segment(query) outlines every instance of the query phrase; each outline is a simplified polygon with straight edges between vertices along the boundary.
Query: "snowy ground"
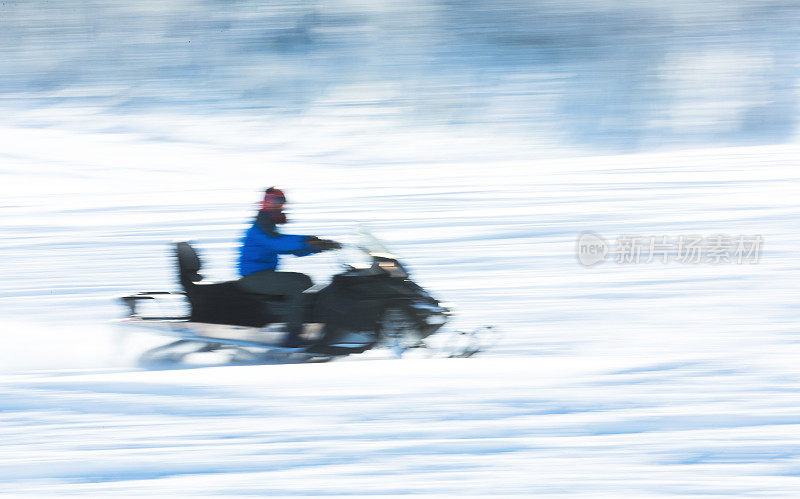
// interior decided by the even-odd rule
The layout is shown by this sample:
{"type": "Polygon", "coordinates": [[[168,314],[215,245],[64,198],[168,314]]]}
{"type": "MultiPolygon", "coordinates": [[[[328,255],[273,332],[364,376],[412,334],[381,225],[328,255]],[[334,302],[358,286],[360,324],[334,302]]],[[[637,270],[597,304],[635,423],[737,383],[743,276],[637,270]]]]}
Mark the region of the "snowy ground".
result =
{"type": "MultiPolygon", "coordinates": [[[[397,127],[366,134],[355,119],[312,129],[299,122],[262,134],[235,123],[186,124],[193,140],[155,141],[133,135],[64,128],[2,128],[0,258],[4,263],[0,291],[2,346],[0,350],[0,481],[6,494],[193,495],[217,494],[302,495],[582,495],[611,496],[707,495],[796,496],[800,490],[800,346],[796,250],[799,246],[797,146],[775,146],[605,157],[544,158],[523,141],[478,130],[459,135],[397,127]],[[493,352],[473,359],[391,359],[375,355],[318,365],[231,366],[212,358],[201,368],[146,370],[136,366],[135,355],[162,340],[148,335],[122,336],[105,323],[122,312],[111,297],[131,291],[176,289],[168,242],[186,237],[197,242],[212,280],[233,276],[236,240],[247,224],[260,189],[273,183],[285,187],[294,203],[292,231],[343,239],[353,222],[365,222],[408,262],[416,280],[459,309],[462,323],[497,323],[505,336],[493,352]],[[575,237],[589,229],[605,236],[762,235],[764,244],[758,265],[603,264],[587,270],[575,258],[575,237]]],[[[336,268],[328,256],[291,261],[289,268],[307,270],[320,283],[336,268]]]]}

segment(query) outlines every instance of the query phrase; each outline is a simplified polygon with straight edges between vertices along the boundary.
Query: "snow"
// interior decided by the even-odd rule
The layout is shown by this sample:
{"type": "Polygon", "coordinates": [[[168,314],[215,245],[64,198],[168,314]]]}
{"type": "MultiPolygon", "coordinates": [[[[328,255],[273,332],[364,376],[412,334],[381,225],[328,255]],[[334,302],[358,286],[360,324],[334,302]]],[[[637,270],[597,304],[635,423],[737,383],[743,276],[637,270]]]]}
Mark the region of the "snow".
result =
{"type": "Polygon", "coordinates": [[[542,356],[437,360],[367,361],[316,365],[238,366],[162,371],[72,371],[27,373],[3,377],[3,442],[9,459],[0,470],[6,493],[140,494],[377,495],[436,494],[448,495],[629,494],[636,496],[710,494],[790,495],[797,485],[797,394],[780,370],[700,358],[658,363],[653,359],[608,356],[600,359],[542,356]]]}
{"type": "MultiPolygon", "coordinates": [[[[404,257],[418,281],[458,308],[462,324],[497,323],[504,335],[494,351],[469,359],[413,358],[399,360],[377,353],[319,365],[234,365],[212,356],[178,369],[145,369],[135,364],[138,353],[168,340],[143,333],[125,335],[105,323],[123,311],[111,298],[129,291],[175,289],[169,241],[186,237],[196,240],[211,279],[233,276],[236,241],[251,215],[253,196],[272,175],[234,175],[210,168],[182,189],[168,184],[183,171],[164,167],[147,143],[71,133],[69,140],[55,140],[49,130],[21,131],[31,142],[11,142],[28,179],[48,171],[26,190],[6,184],[0,255],[7,264],[2,290],[4,314],[0,408],[0,477],[6,494],[151,495],[599,495],[792,495],[800,485],[796,290],[792,249],[797,248],[795,146],[772,146],[545,160],[504,159],[490,166],[469,160],[469,150],[448,162],[337,168],[311,162],[276,173],[294,202],[292,230],[345,238],[353,221],[365,222],[404,257]],[[606,235],[761,234],[765,242],[761,262],[747,265],[602,264],[589,270],[577,264],[574,240],[583,229],[606,235]],[[91,164],[105,160],[77,143],[101,140],[137,169],[55,168],[54,158],[91,164]]],[[[335,269],[334,261],[323,255],[289,261],[288,268],[308,270],[320,283],[335,269]]],[[[201,154],[208,165],[230,165],[228,155],[210,148],[201,154]]],[[[178,155],[186,145],[162,145],[178,155]]]]}
{"type": "MultiPolygon", "coordinates": [[[[800,245],[797,159],[796,6],[742,2],[580,2],[573,4],[505,2],[336,2],[258,7],[249,1],[213,5],[184,1],[171,6],[65,1],[58,5],[6,1],[0,9],[0,37],[12,55],[1,60],[0,189],[0,477],[3,495],[190,496],[216,495],[381,496],[797,497],[800,489],[800,342],[796,252],[800,245]],[[139,354],[170,339],[111,325],[124,311],[114,298],[131,292],[177,290],[171,241],[194,240],[209,280],[234,278],[237,242],[250,222],[261,190],[271,184],[286,189],[291,205],[289,231],[347,241],[355,224],[364,223],[400,255],[415,280],[456,309],[455,327],[497,324],[502,341],[489,352],[464,360],[412,355],[400,360],[380,351],[322,364],[238,365],[217,354],[202,354],[182,366],[141,366],[139,354]],[[588,230],[613,242],[621,236],[760,235],[764,242],[758,264],[603,263],[587,269],[575,258],[576,238],[588,230]]],[[[287,261],[286,270],[305,271],[321,284],[338,268],[335,255],[325,254],[287,261]]]]}

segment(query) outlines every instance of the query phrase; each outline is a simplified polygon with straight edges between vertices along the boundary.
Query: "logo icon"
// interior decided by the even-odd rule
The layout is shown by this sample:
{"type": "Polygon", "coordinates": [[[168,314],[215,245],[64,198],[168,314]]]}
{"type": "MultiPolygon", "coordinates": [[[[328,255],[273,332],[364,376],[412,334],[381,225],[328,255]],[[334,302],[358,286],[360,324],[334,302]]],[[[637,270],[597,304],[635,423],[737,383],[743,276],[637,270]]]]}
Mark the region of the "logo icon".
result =
{"type": "Polygon", "coordinates": [[[576,255],[580,264],[587,267],[593,266],[604,261],[609,251],[609,247],[606,241],[600,235],[589,231],[580,233],[576,243],[576,255]]]}

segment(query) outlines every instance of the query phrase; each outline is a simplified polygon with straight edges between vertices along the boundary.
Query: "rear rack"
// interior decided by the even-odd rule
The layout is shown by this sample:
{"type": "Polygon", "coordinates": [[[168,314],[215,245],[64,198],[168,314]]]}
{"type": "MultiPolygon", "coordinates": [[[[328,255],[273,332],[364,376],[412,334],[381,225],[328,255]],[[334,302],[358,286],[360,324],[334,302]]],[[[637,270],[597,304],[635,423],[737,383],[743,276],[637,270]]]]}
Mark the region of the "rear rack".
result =
{"type": "Polygon", "coordinates": [[[152,291],[154,292],[142,292],[132,295],[120,297],[119,299],[124,305],[128,307],[129,317],[145,320],[188,320],[190,316],[142,316],[137,313],[137,304],[143,300],[154,300],[161,296],[170,295],[178,295],[185,296],[185,292],[152,291]]]}

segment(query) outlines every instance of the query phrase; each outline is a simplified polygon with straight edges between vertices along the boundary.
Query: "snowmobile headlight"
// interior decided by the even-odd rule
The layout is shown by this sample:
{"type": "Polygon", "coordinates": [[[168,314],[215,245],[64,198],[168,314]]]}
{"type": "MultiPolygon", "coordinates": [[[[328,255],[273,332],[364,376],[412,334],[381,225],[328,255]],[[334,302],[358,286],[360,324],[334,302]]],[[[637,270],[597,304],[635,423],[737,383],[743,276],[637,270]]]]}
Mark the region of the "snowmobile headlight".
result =
{"type": "Polygon", "coordinates": [[[378,266],[387,273],[391,277],[403,278],[407,278],[408,276],[407,272],[403,268],[399,266],[394,262],[388,261],[383,262],[378,262],[378,266]]]}

